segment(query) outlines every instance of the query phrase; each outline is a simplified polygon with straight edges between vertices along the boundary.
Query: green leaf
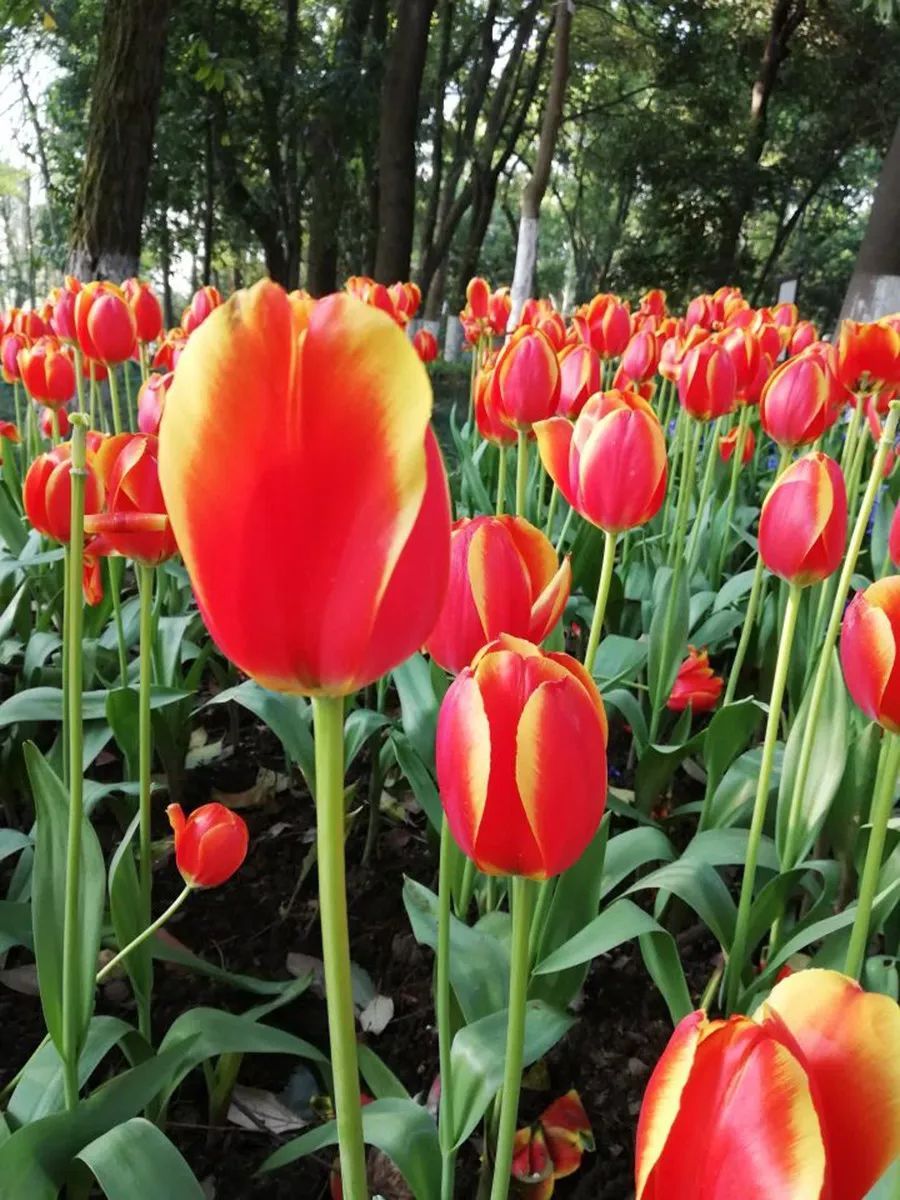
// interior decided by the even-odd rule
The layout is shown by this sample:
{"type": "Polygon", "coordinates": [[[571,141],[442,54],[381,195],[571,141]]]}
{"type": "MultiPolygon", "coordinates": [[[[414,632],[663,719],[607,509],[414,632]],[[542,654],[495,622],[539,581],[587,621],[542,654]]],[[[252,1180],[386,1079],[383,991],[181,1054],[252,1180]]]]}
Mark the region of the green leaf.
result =
{"type": "Polygon", "coordinates": [[[755,568],[740,573],[727,580],[718,593],[714,605],[714,611],[718,611],[732,606],[750,592],[755,574],[755,568]]]}
{"type": "Polygon", "coordinates": [[[234,701],[251,712],[269,728],[280,741],[287,757],[298,766],[311,793],[315,795],[315,756],[311,726],[312,716],[309,702],[303,697],[270,691],[252,680],[248,680],[239,685],[225,690],[210,700],[208,704],[219,704],[234,701]]]}
{"type": "Polygon", "coordinates": [[[32,920],[31,905],[25,902],[2,900],[0,904],[0,955],[4,954],[10,949],[16,946],[33,947],[32,920]]]}
{"type": "Polygon", "coordinates": [[[400,1081],[378,1055],[369,1047],[360,1043],[357,1047],[358,1066],[362,1077],[376,1099],[392,1098],[410,1100],[409,1093],[400,1081]]]}
{"type": "MultiPolygon", "coordinates": [[[[110,914],[117,944],[121,948],[130,944],[142,931],[146,923],[143,911],[143,905],[132,843],[139,824],[140,814],[136,812],[110,862],[108,882],[110,914]]],[[[136,996],[142,998],[150,995],[153,980],[152,949],[149,940],[129,954],[123,965],[131,981],[136,996]]]]}
{"type": "MultiPolygon", "coordinates": [[[[34,944],[42,1004],[48,1031],[57,1047],[62,1047],[62,974],[69,803],[67,791],[33,743],[27,743],[24,752],[37,812],[32,894],[34,944]]],[[[77,1024],[80,1045],[93,1011],[97,962],[100,945],[104,904],[105,872],[102,852],[94,829],[85,818],[81,827],[77,921],[79,931],[76,970],[77,1024]]]]}
{"type": "Polygon", "coordinates": [[[693,909],[713,933],[724,949],[730,947],[733,937],[736,918],[736,907],[727,887],[715,869],[704,862],[683,858],[658,869],[631,886],[625,894],[629,895],[639,890],[654,889],[664,892],[672,892],[693,909]]]}
{"type": "Polygon", "coordinates": [[[600,893],[601,898],[605,898],[629,875],[650,862],[671,862],[675,856],[675,852],[669,840],[661,830],[650,827],[642,827],[625,831],[611,838],[607,847],[600,893]]]}
{"type": "Polygon", "coordinates": [[[391,672],[399,696],[403,731],[423,763],[430,766],[434,760],[434,747],[439,701],[435,691],[429,664],[423,655],[416,653],[391,672]]]}
{"type": "Polygon", "coordinates": [[[430,772],[406,736],[394,730],[390,737],[398,765],[409,783],[418,802],[435,831],[440,833],[443,815],[439,792],[430,772]]]}
{"type": "Polygon", "coordinates": [[[180,670],[182,647],[188,628],[193,619],[193,614],[161,617],[158,622],[154,647],[154,655],[157,666],[157,679],[171,687],[176,687],[180,681],[180,670]]]}
{"type": "MultiPolygon", "coordinates": [[[[362,1109],[363,1134],[367,1143],[375,1146],[390,1158],[404,1177],[416,1200],[432,1200],[440,1194],[441,1157],[436,1125],[426,1110],[412,1100],[396,1098],[377,1099],[362,1109]]],[[[264,1161],[260,1169],[264,1171],[276,1170],[307,1155],[336,1144],[338,1140],[336,1123],[332,1121],[308,1132],[282,1146],[264,1161]]]]}
{"type": "Polygon", "coordinates": [[[21,831],[13,829],[0,829],[0,861],[19,852],[33,843],[30,836],[21,831]]]}
{"type": "Polygon", "coordinates": [[[715,648],[718,644],[729,638],[734,631],[743,624],[744,614],[731,609],[724,609],[712,613],[706,621],[692,633],[692,643],[699,647],[715,648]]]}
{"type": "Polygon", "coordinates": [[[603,691],[608,690],[621,681],[634,679],[647,660],[649,649],[647,641],[624,637],[617,635],[609,635],[600,642],[594,664],[593,675],[603,691]]]}
{"type": "Polygon", "coordinates": [[[355,709],[347,717],[344,729],[344,742],[345,770],[349,768],[368,740],[379,730],[390,724],[390,719],[383,714],[369,709],[355,709]]]}
{"type": "MultiPolygon", "coordinates": [[[[733,825],[744,819],[752,805],[757,787],[762,751],[761,747],[755,747],[739,756],[727,771],[713,795],[710,810],[710,825],[718,828],[733,825]]],[[[776,749],[769,796],[770,801],[779,781],[783,749],[779,744],[776,749]]]]}
{"type": "Polygon", "coordinates": [[[654,584],[654,593],[660,600],[656,604],[650,626],[648,664],[648,681],[651,704],[654,711],[662,709],[669,698],[679,667],[685,656],[689,624],[689,597],[687,581],[682,571],[677,592],[671,592],[672,572],[667,567],[658,572],[654,584]],[[671,628],[667,632],[667,623],[671,615],[671,628]]]}
{"type": "Polygon", "coordinates": [[[161,1130],[143,1118],[135,1117],[110,1130],[87,1145],[77,1156],[92,1172],[108,1200],[188,1200],[204,1200],[205,1194],[183,1157],[161,1130]]]}
{"type": "MultiPolygon", "coordinates": [[[[450,973],[452,986],[467,1022],[473,1022],[506,1008],[508,1001],[509,952],[506,944],[489,932],[471,927],[451,915],[450,928],[450,973]]],[[[403,899],[416,941],[436,950],[438,901],[434,893],[408,877],[404,882],[403,899]]]]}
{"type": "Polygon", "coordinates": [[[751,697],[724,706],[715,713],[710,722],[704,746],[704,758],[707,774],[707,785],[711,792],[715,791],[730,765],[744,749],[757,728],[765,711],[764,707],[751,697]]]}
{"type": "Polygon", "coordinates": [[[268,980],[229,971],[207,961],[191,952],[186,948],[174,942],[156,937],[151,942],[154,958],[186,967],[200,974],[241,990],[260,995],[279,995],[296,986],[296,980],[292,978],[287,980],[268,980]]]}
{"type": "Polygon", "coordinates": [[[896,1200],[900,1193],[900,1159],[898,1157],[884,1175],[866,1195],[863,1200],[896,1200]]]}
{"type": "Polygon", "coordinates": [[[0,489],[0,537],[6,545],[16,556],[20,555],[28,539],[28,533],[22,516],[15,507],[6,489],[0,489]]]}
{"type": "Polygon", "coordinates": [[[638,808],[645,812],[649,812],[655,801],[664,790],[682,761],[687,757],[704,747],[708,730],[703,730],[679,745],[648,745],[642,754],[635,773],[635,797],[638,808]]]}
{"type": "Polygon", "coordinates": [[[789,822],[802,740],[807,724],[812,690],[807,691],[787,740],[778,794],[776,825],[776,844],[784,868],[789,869],[801,861],[813,844],[821,829],[841,782],[847,762],[849,716],[847,695],[836,651],[832,650],[831,659],[814,739],[807,779],[800,802],[795,807],[795,826],[789,829],[789,822]]]}
{"type": "MultiPolygon", "coordinates": [[[[463,1027],[454,1037],[451,1049],[451,1067],[453,1075],[453,1147],[458,1147],[469,1137],[503,1082],[508,1011],[504,1009],[463,1027]]],[[[558,1043],[574,1024],[574,1017],[537,1000],[528,1002],[526,1010],[523,1066],[528,1067],[558,1043]]]]}
{"type": "MultiPolygon", "coordinates": [[[[749,830],[734,828],[721,829],[710,829],[697,833],[682,854],[681,861],[699,861],[714,867],[745,864],[749,837],[749,830]]],[[[762,836],[758,852],[758,866],[760,870],[779,872],[779,860],[773,843],[770,838],[762,836]]]]}

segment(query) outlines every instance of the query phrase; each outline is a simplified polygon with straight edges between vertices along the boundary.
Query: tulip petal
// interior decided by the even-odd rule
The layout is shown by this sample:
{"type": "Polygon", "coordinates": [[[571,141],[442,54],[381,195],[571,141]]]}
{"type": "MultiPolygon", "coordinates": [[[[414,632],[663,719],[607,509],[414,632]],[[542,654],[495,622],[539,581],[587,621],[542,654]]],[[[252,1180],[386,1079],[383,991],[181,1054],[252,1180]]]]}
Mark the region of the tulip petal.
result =
{"type": "Polygon", "coordinates": [[[475,859],[475,842],[485,809],[491,766],[491,731],[480,689],[472,670],[467,668],[456,679],[446,694],[439,713],[436,740],[436,770],[443,808],[453,837],[464,854],[475,859]]]}
{"type": "Polygon", "coordinates": [[[530,614],[530,588],[525,566],[513,539],[504,528],[485,522],[476,530],[469,545],[467,565],[472,597],[478,613],[486,642],[506,632],[524,632],[529,628],[530,614]]]}
{"type": "Polygon", "coordinates": [[[569,504],[574,506],[575,494],[573,483],[573,473],[570,467],[570,451],[573,434],[573,425],[563,417],[553,417],[546,420],[537,422],[533,427],[542,463],[553,481],[569,504]]]}
{"type": "Polygon", "coordinates": [[[900,1007],[888,996],[865,992],[854,980],[830,970],[810,969],[796,972],[776,985],[761,1011],[764,1028],[774,1013],[791,1033],[813,1085],[813,1094],[823,1129],[828,1155],[830,1194],[836,1200],[861,1198],[869,1191],[900,1153],[900,1007]]]}
{"type": "Polygon", "coordinates": [[[571,591],[572,574],[570,560],[567,556],[541,593],[537,597],[532,606],[529,639],[536,643],[542,642],[555,627],[563,613],[571,591]]]}

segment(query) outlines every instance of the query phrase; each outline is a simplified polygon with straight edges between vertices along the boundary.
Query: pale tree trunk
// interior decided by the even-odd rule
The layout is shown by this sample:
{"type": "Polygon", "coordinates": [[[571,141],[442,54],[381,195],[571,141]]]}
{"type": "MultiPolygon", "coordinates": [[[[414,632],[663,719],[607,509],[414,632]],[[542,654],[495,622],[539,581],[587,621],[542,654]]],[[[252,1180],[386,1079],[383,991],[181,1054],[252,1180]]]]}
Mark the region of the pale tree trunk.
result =
{"type": "Polygon", "coordinates": [[[517,323],[525,301],[529,298],[534,281],[537,257],[540,206],[548,185],[562,116],[569,73],[569,51],[574,5],[573,0],[557,0],[554,49],[549,88],[544,110],[539,143],[533,173],[523,192],[512,291],[512,302],[508,329],[513,329],[517,323]]]}
{"type": "Polygon", "coordinates": [[[900,310],[900,122],[899,120],[879,179],[868,224],[844,301],[841,318],[870,321],[900,310]]]}

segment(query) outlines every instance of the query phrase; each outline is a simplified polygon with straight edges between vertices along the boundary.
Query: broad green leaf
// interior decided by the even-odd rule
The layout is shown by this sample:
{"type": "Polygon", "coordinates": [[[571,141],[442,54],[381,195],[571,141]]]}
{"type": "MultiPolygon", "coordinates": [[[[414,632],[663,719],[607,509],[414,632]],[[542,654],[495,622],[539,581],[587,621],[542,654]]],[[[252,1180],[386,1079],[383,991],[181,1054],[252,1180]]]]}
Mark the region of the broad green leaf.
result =
{"type": "Polygon", "coordinates": [[[357,1047],[358,1064],[361,1076],[376,1099],[394,1098],[399,1099],[410,1099],[409,1093],[400,1081],[378,1055],[369,1047],[360,1043],[357,1047]]]}
{"type": "MultiPolygon", "coordinates": [[[[37,687],[18,692],[5,701],[0,707],[0,727],[22,722],[35,721],[62,722],[62,692],[60,688],[46,687],[37,687]]],[[[106,719],[107,690],[83,692],[83,715],[86,722],[106,719]]],[[[151,690],[151,709],[159,709],[188,698],[190,693],[173,689],[154,686],[151,690]]]]}
{"type": "Polygon", "coordinates": [[[189,626],[194,617],[190,615],[164,616],[159,618],[153,650],[157,668],[156,679],[170,687],[177,687],[180,681],[182,646],[189,626]]]}
{"type": "Polygon", "coordinates": [[[424,764],[429,767],[434,761],[434,744],[439,702],[434,686],[429,663],[422,654],[416,653],[393,670],[392,675],[401,705],[401,720],[404,733],[424,764]]]}
{"type": "Polygon", "coordinates": [[[19,852],[26,847],[32,845],[32,838],[20,830],[8,829],[0,829],[0,861],[19,852]]]}
{"type": "Polygon", "coordinates": [[[640,755],[649,743],[649,732],[640,702],[631,692],[623,689],[615,689],[603,692],[603,701],[606,709],[618,712],[630,726],[640,755]]]}
{"type": "Polygon", "coordinates": [[[647,641],[624,637],[617,635],[608,635],[599,644],[593,668],[593,675],[602,690],[607,690],[624,680],[633,680],[646,662],[649,648],[647,641]]]}
{"type": "MultiPolygon", "coordinates": [[[[697,860],[714,867],[745,864],[749,833],[746,829],[726,828],[724,829],[710,829],[697,833],[685,849],[681,857],[681,861],[697,860]]],[[[770,838],[762,836],[758,851],[758,866],[760,870],[778,872],[779,867],[778,857],[773,843],[770,838]]]]}
{"type": "Polygon", "coordinates": [[[625,894],[629,895],[637,891],[651,889],[675,894],[697,913],[724,948],[730,947],[733,938],[736,915],[736,907],[727,887],[715,869],[702,861],[681,859],[660,868],[633,884],[625,894]]]}
{"type": "Polygon", "coordinates": [[[896,1200],[900,1195],[900,1158],[898,1158],[864,1198],[864,1200],[896,1200]]]}
{"type": "Polygon", "coordinates": [[[418,802],[435,831],[440,833],[443,817],[439,792],[430,772],[406,736],[395,729],[389,737],[398,765],[409,783],[418,802]]]}
{"type": "MultiPolygon", "coordinates": [[[[390,1158],[404,1177],[416,1200],[432,1200],[440,1194],[441,1160],[437,1128],[427,1111],[412,1100],[397,1098],[385,1098],[376,1100],[362,1109],[363,1134],[367,1143],[375,1146],[390,1158]]],[[[333,1120],[285,1144],[263,1162],[261,1171],[269,1171],[279,1169],[307,1155],[337,1144],[337,1124],[333,1120]]]]}
{"type": "Polygon", "coordinates": [[[21,553],[28,539],[28,533],[22,516],[15,507],[6,489],[0,489],[0,537],[13,554],[17,556],[21,553]]]}
{"type": "Polygon", "coordinates": [[[727,580],[718,593],[714,605],[714,610],[718,611],[732,606],[744,597],[749,595],[755,574],[755,568],[743,571],[727,580]]]}
{"type": "MultiPolygon", "coordinates": [[[[451,1067],[453,1074],[453,1144],[457,1148],[470,1136],[503,1082],[508,1011],[504,1009],[463,1027],[454,1037],[451,1049],[451,1067]]],[[[573,1017],[540,1001],[529,1001],[526,1010],[523,1066],[528,1067],[545,1054],[562,1039],[575,1022],[573,1017]]]]}
{"type": "MultiPolygon", "coordinates": [[[[755,747],[739,756],[728,769],[714,792],[710,808],[710,826],[718,828],[731,826],[749,819],[749,812],[756,793],[762,752],[761,747],[755,747]]],[[[769,802],[778,786],[783,750],[779,744],[776,749],[769,794],[769,802]]]]}
{"type": "Polygon", "coordinates": [[[675,852],[669,840],[661,830],[650,827],[641,827],[625,831],[611,838],[607,847],[600,896],[605,898],[624,880],[633,872],[651,862],[670,862],[675,856],[675,852]]]}
{"type": "Polygon", "coordinates": [[[344,730],[344,740],[345,770],[349,768],[359,753],[374,733],[390,724],[390,719],[383,714],[373,710],[360,708],[352,711],[346,719],[344,730]]]}
{"type": "Polygon", "coordinates": [[[232,972],[208,962],[174,941],[164,940],[157,936],[151,942],[154,958],[186,967],[200,974],[241,990],[260,995],[280,995],[296,986],[296,980],[292,978],[285,980],[269,980],[232,972]]]}
{"type": "Polygon", "coordinates": [[[671,692],[679,667],[685,656],[688,636],[689,602],[687,581],[682,571],[677,591],[671,591],[672,573],[668,568],[658,571],[654,586],[654,595],[660,599],[655,607],[650,627],[648,665],[648,682],[651,705],[655,711],[663,708],[671,692]]]}
{"type": "Polygon", "coordinates": [[[723,609],[712,613],[691,635],[692,643],[700,647],[714,648],[727,639],[743,624],[744,614],[731,609],[723,609]]]}
{"type": "Polygon", "coordinates": [[[711,719],[704,745],[704,758],[707,774],[708,786],[713,793],[717,788],[727,769],[744,749],[757,728],[765,711],[764,707],[751,697],[721,707],[711,719]]]}
{"type": "Polygon", "coordinates": [[[247,681],[221,692],[207,703],[218,704],[234,701],[251,712],[269,728],[280,741],[287,757],[298,766],[310,791],[314,796],[315,778],[315,757],[311,724],[312,716],[309,702],[303,697],[270,691],[252,680],[247,681]]]}
{"type": "Polygon", "coordinates": [[[860,731],[855,727],[851,730],[850,743],[843,777],[827,814],[824,828],[833,850],[846,861],[851,861],[860,826],[873,794],[882,735],[880,727],[874,722],[870,722],[860,731]]]}
{"type": "Polygon", "coordinates": [[[108,1200],[192,1200],[204,1200],[206,1194],[177,1149],[159,1128],[143,1118],[135,1117],[115,1127],[88,1144],[77,1156],[91,1171],[108,1200]]]}
{"type": "Polygon", "coordinates": [[[20,901],[2,900],[0,904],[0,956],[15,946],[33,947],[32,911],[29,903],[20,901]]]}
{"type": "MultiPolygon", "coordinates": [[[[136,863],[132,843],[138,828],[140,816],[136,813],[110,861],[108,881],[110,915],[118,947],[126,947],[141,933],[146,924],[136,863]]],[[[139,997],[148,997],[152,989],[153,973],[152,948],[149,940],[129,954],[123,965],[131,981],[135,994],[139,997]]]]}
{"type": "Polygon", "coordinates": [[[646,747],[641,756],[635,775],[635,794],[637,807],[645,812],[649,812],[655,801],[664,790],[682,761],[692,754],[704,748],[708,730],[703,730],[679,745],[650,745],[646,747]]]}

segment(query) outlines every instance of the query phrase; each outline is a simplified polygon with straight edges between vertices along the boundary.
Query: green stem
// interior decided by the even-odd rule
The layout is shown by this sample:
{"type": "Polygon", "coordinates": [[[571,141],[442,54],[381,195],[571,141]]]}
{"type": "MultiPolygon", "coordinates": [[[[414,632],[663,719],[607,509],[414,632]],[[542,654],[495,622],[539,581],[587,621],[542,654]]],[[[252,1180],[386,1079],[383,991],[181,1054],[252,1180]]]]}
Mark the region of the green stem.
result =
{"type": "Polygon", "coordinates": [[[777,657],[747,849],[734,937],[726,971],[726,985],[727,1013],[734,1012],[740,992],[744,963],[748,950],[747,943],[759,849],[765,822],[770,784],[782,707],[802,591],[799,585],[793,583],[790,588],[777,657]]]}
{"type": "Polygon", "coordinates": [[[845,476],[849,470],[855,450],[857,437],[862,416],[862,399],[858,396],[851,412],[851,416],[848,423],[840,463],[841,469],[845,476]]]}
{"type": "Polygon", "coordinates": [[[190,886],[186,886],[172,904],[155,920],[151,923],[127,945],[116,954],[96,975],[96,983],[100,984],[136,949],[150,938],[179,910],[193,890],[190,886]]]}
{"type": "Polygon", "coordinates": [[[317,845],[320,915],[327,1009],[343,1192],[344,1200],[367,1200],[368,1194],[364,1143],[362,1125],[350,964],[344,853],[345,821],[343,727],[344,706],[342,697],[313,697],[316,773],[317,845]]]}
{"type": "Polygon", "coordinates": [[[147,346],[144,342],[139,342],[139,349],[140,371],[141,379],[142,383],[146,383],[149,375],[148,363],[147,346]]]}
{"type": "Polygon", "coordinates": [[[718,447],[719,434],[722,424],[721,417],[709,426],[708,435],[708,443],[705,447],[706,459],[694,524],[691,529],[687,550],[688,570],[692,571],[695,565],[696,555],[698,549],[703,516],[712,491],[718,447]]]}
{"type": "Polygon", "coordinates": [[[462,878],[460,886],[458,904],[456,916],[465,921],[474,890],[476,868],[472,859],[465,859],[462,878]]]}
{"type": "Polygon", "coordinates": [[[558,556],[562,548],[563,547],[571,525],[575,517],[576,511],[573,507],[570,507],[565,519],[560,535],[555,545],[555,550],[558,556]]]}
{"type": "Polygon", "coordinates": [[[441,831],[439,874],[437,956],[436,976],[436,1010],[438,1029],[440,1076],[439,1126],[442,1164],[441,1200],[453,1200],[456,1154],[453,1148],[453,1109],[451,1057],[450,952],[452,839],[445,819],[441,831]]]}
{"type": "Polygon", "coordinates": [[[546,517],[545,528],[545,533],[548,538],[551,536],[552,529],[560,494],[557,486],[554,482],[552,489],[546,517]]]}
{"type": "Polygon", "coordinates": [[[14,406],[16,421],[16,426],[19,432],[20,437],[24,440],[25,432],[23,428],[22,419],[21,396],[20,384],[18,380],[14,380],[13,385],[14,406]]]}
{"type": "Polygon", "coordinates": [[[526,517],[528,467],[528,435],[526,431],[519,429],[517,437],[516,501],[516,516],[526,517]]]}
{"type": "Polygon", "coordinates": [[[126,412],[130,425],[133,430],[137,430],[137,414],[132,386],[130,376],[130,366],[127,360],[122,365],[126,397],[126,412]]]}
{"type": "Polygon", "coordinates": [[[110,365],[108,369],[108,379],[112,410],[114,434],[118,435],[122,432],[122,428],[118,388],[115,366],[110,365]]]}
{"type": "Polygon", "coordinates": [[[736,504],[737,491],[744,448],[749,427],[751,412],[749,405],[744,405],[739,414],[737,439],[731,463],[731,467],[728,497],[726,503],[726,515],[721,538],[717,551],[712,580],[713,585],[717,589],[727,553],[730,530],[736,504]]]}
{"type": "Polygon", "coordinates": [[[121,686],[126,687],[128,683],[128,671],[127,652],[121,602],[121,589],[123,566],[123,560],[116,556],[109,556],[108,565],[109,584],[114,614],[114,620],[117,637],[117,646],[121,686]]]}
{"type": "Polygon", "coordinates": [[[79,413],[84,413],[84,382],[82,370],[82,354],[77,342],[73,346],[78,408],[79,413]]]}
{"type": "Polygon", "coordinates": [[[679,462],[683,452],[683,442],[688,433],[686,429],[688,419],[683,409],[679,407],[676,419],[676,428],[669,444],[670,476],[663,516],[662,534],[664,540],[668,532],[670,517],[677,506],[677,501],[673,506],[673,500],[679,496],[678,488],[679,462]]]}
{"type": "MultiPolygon", "coordinates": [[[[149,924],[152,912],[151,768],[152,756],[151,700],[153,639],[152,620],[154,579],[155,571],[152,567],[141,564],[137,566],[140,600],[139,695],[139,881],[141,900],[142,920],[149,924]]],[[[146,1040],[151,1041],[151,1017],[150,994],[140,997],[139,1010],[139,1029],[146,1040]]]]}
{"type": "Polygon", "coordinates": [[[90,364],[90,427],[93,431],[98,429],[97,420],[97,413],[99,394],[99,387],[93,363],[90,364]]]}
{"type": "Polygon", "coordinates": [[[503,515],[505,510],[507,467],[507,447],[501,444],[498,448],[499,457],[498,468],[498,486],[496,504],[496,515],[503,515]]]}
{"type": "MultiPolygon", "coordinates": [[[[69,705],[69,661],[67,652],[64,648],[62,657],[62,760],[64,785],[68,786],[70,774],[69,749],[69,726],[70,722],[69,705]]],[[[72,568],[72,558],[70,546],[66,544],[64,548],[63,567],[63,625],[64,635],[68,628],[70,597],[70,583],[69,578],[72,568]]]]}
{"type": "Polygon", "coordinates": [[[872,911],[885,847],[887,827],[891,816],[900,761],[900,736],[885,729],[882,751],[883,758],[870,813],[870,835],[862,875],[856,912],[845,963],[845,973],[858,981],[862,972],[869,935],[872,911]]]}
{"type": "Polygon", "coordinates": [[[522,1075],[527,994],[529,978],[529,940],[533,902],[533,882],[516,875],[512,881],[512,923],[509,1001],[505,1064],[500,1117],[491,1194],[491,1200],[506,1200],[510,1184],[512,1159],[522,1075]]]}
{"type": "Polygon", "coordinates": [[[59,445],[60,439],[60,426],[58,410],[54,407],[51,411],[52,433],[51,441],[53,446],[59,445]]]}
{"type": "Polygon", "coordinates": [[[604,531],[604,549],[597,595],[584,662],[588,673],[592,673],[599,642],[613,575],[617,537],[617,532],[604,531]]]}
{"type": "MultiPolygon", "coordinates": [[[[68,611],[65,629],[64,650],[68,661],[69,761],[70,765],[69,804],[63,928],[62,995],[62,1045],[59,1053],[63,1061],[66,1108],[72,1110],[78,1103],[78,1065],[82,1032],[80,1025],[81,987],[79,960],[81,925],[79,906],[82,827],[84,822],[83,801],[82,635],[83,621],[83,600],[81,588],[81,572],[73,565],[68,574],[68,611]]],[[[86,428],[76,415],[73,419],[71,462],[71,554],[73,563],[80,564],[82,555],[86,461],[86,428]]]]}

